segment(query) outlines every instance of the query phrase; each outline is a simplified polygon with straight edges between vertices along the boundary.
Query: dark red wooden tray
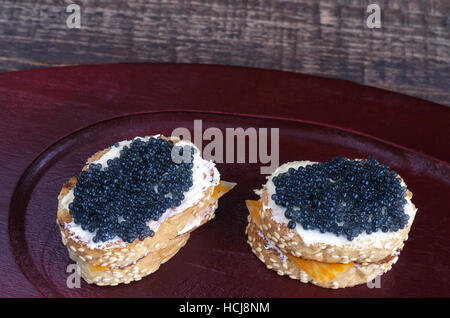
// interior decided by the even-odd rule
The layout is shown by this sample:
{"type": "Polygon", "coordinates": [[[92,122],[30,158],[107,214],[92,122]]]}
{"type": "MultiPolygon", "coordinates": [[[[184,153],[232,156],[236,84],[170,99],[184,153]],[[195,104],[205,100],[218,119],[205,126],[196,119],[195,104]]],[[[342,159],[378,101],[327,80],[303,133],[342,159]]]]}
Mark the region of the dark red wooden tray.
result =
{"type": "Polygon", "coordinates": [[[6,120],[2,122],[1,187],[1,245],[4,252],[1,258],[0,296],[147,297],[379,297],[450,296],[447,289],[450,254],[448,230],[450,223],[447,200],[450,193],[448,154],[448,110],[442,106],[399,95],[346,82],[286,73],[238,68],[176,65],[114,65],[108,66],[80,67],[13,73],[0,76],[0,103],[6,120]],[[96,287],[83,283],[80,289],[66,288],[66,265],[71,264],[55,223],[57,195],[63,182],[79,171],[88,156],[118,140],[156,133],[168,134],[176,127],[192,128],[194,119],[203,119],[203,129],[210,127],[280,127],[280,163],[300,159],[323,160],[333,156],[366,157],[370,154],[389,164],[403,176],[414,195],[413,201],[419,209],[411,234],[399,261],[392,270],[381,278],[381,288],[371,289],[364,285],[342,290],[329,290],[299,283],[267,269],[250,251],[244,234],[247,212],[243,200],[256,198],[252,190],[265,182],[257,164],[218,164],[223,179],[238,182],[238,186],[221,200],[216,219],[194,232],[186,247],[154,274],[138,282],[114,287],[96,287]],[[371,97],[381,113],[359,113],[357,108],[371,97]],[[182,100],[186,107],[200,111],[168,111],[166,106],[172,102],[175,109],[182,100]],[[298,92],[280,93],[283,82],[288,87],[298,86],[298,92]],[[224,76],[230,78],[233,72],[236,81],[223,83],[224,76]],[[269,74],[276,84],[260,81],[269,74]],[[281,105],[289,105],[291,119],[281,118],[289,114],[281,105]],[[321,97],[313,93],[315,86],[321,86],[321,97]],[[254,115],[237,115],[238,110],[254,115]],[[209,112],[205,109],[208,104],[216,113],[209,112]],[[339,105],[339,109],[328,108],[332,104],[339,105]],[[408,128],[408,134],[398,127],[408,128]],[[401,102],[408,106],[397,108],[401,102]],[[425,131],[429,139],[422,136],[425,131]]]}
{"type": "Polygon", "coordinates": [[[448,167],[420,155],[382,143],[366,137],[332,128],[309,123],[271,119],[202,113],[162,112],[126,116],[104,121],[71,134],[50,147],[35,160],[22,177],[12,198],[9,231],[13,251],[19,265],[27,277],[42,294],[48,296],[139,296],[160,297],[227,296],[238,297],[267,296],[278,297],[339,296],[418,296],[436,292],[446,279],[446,264],[442,262],[449,259],[449,250],[445,249],[436,254],[436,248],[429,248],[438,242],[443,247],[448,246],[449,239],[442,221],[448,218],[447,211],[439,208],[436,201],[429,199],[431,193],[438,198],[448,192],[448,167]],[[195,119],[202,119],[204,129],[215,126],[223,131],[228,127],[280,127],[280,162],[304,159],[319,161],[338,155],[354,158],[374,155],[381,161],[389,164],[404,177],[414,195],[414,201],[420,210],[410,238],[399,262],[390,273],[382,277],[380,289],[370,289],[365,285],[345,290],[331,291],[293,281],[268,270],[250,251],[244,234],[247,212],[243,200],[256,197],[251,191],[264,183],[264,176],[259,174],[259,164],[218,164],[222,179],[239,182],[235,190],[221,200],[216,219],[193,234],[191,239],[185,248],[153,275],[133,284],[102,288],[83,283],[80,289],[68,289],[66,283],[67,275],[66,268],[71,262],[63,245],[55,222],[56,198],[63,182],[82,169],[84,160],[97,150],[104,148],[118,140],[158,133],[169,135],[174,128],[183,127],[192,128],[195,119]]]}

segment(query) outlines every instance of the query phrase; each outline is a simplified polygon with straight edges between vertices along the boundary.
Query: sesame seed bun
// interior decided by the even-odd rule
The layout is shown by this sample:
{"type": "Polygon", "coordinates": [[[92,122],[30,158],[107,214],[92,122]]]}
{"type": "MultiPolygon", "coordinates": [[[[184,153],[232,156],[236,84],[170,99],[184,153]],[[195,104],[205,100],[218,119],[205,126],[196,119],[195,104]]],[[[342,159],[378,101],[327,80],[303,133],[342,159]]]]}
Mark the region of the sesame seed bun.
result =
{"type": "Polygon", "coordinates": [[[121,266],[114,266],[99,270],[97,267],[91,265],[69,250],[70,258],[77,263],[81,276],[88,284],[95,284],[99,286],[114,286],[122,283],[127,284],[133,281],[137,281],[159,269],[160,265],[166,262],[176,254],[186,243],[189,238],[190,234],[187,233],[171,239],[168,244],[164,247],[151,252],[132,262],[121,266]]]}
{"type": "MultiPolygon", "coordinates": [[[[57,224],[61,232],[62,241],[69,251],[71,258],[79,264],[82,270],[81,275],[87,282],[102,285],[108,285],[131,281],[129,275],[116,276],[138,267],[142,277],[155,271],[163,260],[172,257],[186,242],[191,232],[208,221],[214,218],[214,213],[218,206],[218,198],[225,192],[231,189],[235,184],[220,181],[219,185],[213,184],[203,191],[202,196],[199,200],[180,212],[169,214],[167,210],[161,217],[153,236],[149,236],[142,240],[137,239],[130,243],[125,242],[119,238],[99,244],[92,244],[93,235],[89,235],[87,231],[76,231],[71,227],[74,223],[67,206],[67,199],[72,189],[76,187],[77,178],[73,177],[64,184],[58,197],[57,224]],[[225,184],[226,190],[217,194],[217,188],[225,184]],[[95,268],[95,276],[90,272],[88,268],[95,268]],[[133,262],[137,265],[130,266],[133,262]],[[151,258],[151,262],[147,261],[151,258]]],[[[82,170],[86,170],[90,164],[101,159],[112,148],[110,147],[96,153],[88,159],[82,170]]],[[[212,167],[203,173],[203,179],[212,178],[217,170],[212,167]]],[[[173,136],[168,138],[161,136],[164,140],[172,140],[175,144],[181,141],[173,136]]]]}
{"type": "MultiPolygon", "coordinates": [[[[407,238],[417,210],[412,202],[412,192],[406,190],[404,211],[409,217],[408,222],[404,228],[394,232],[385,232],[379,231],[369,234],[364,232],[352,240],[348,240],[347,236],[340,236],[327,232],[323,233],[318,230],[304,229],[300,223],[291,230],[288,226],[288,220],[285,215],[285,209],[277,204],[271,199],[276,190],[272,179],[276,176],[287,171],[291,168],[303,167],[316,163],[309,161],[298,161],[287,163],[279,167],[268,179],[261,190],[255,191],[261,197],[256,201],[248,200],[246,203],[250,213],[246,230],[248,237],[248,242],[253,252],[269,269],[273,269],[280,275],[287,275],[293,279],[327,288],[340,288],[349,287],[368,282],[388,271],[397,260],[407,238]]],[[[402,186],[407,186],[402,178],[402,186]]]]}

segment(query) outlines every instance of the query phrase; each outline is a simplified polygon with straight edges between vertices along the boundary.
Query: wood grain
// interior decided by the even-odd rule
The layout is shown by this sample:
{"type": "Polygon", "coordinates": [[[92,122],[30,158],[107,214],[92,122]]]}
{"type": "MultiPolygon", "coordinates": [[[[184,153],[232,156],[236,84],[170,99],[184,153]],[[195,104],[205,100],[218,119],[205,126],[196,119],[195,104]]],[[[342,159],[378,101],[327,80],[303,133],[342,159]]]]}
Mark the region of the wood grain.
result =
{"type": "Polygon", "coordinates": [[[449,22],[450,2],[446,0],[383,0],[373,1],[353,0],[255,1],[215,0],[206,2],[195,0],[144,1],[136,0],[123,1],[101,0],[96,1],[76,0],[82,10],[81,29],[67,29],[65,7],[72,1],[38,0],[3,0],[0,4],[0,72],[65,65],[122,62],[166,62],[223,64],[285,70],[345,79],[368,85],[384,88],[450,105],[449,83],[450,57],[449,22]],[[373,2],[379,4],[382,11],[382,25],[380,29],[366,28],[367,5],[373,2]]]}

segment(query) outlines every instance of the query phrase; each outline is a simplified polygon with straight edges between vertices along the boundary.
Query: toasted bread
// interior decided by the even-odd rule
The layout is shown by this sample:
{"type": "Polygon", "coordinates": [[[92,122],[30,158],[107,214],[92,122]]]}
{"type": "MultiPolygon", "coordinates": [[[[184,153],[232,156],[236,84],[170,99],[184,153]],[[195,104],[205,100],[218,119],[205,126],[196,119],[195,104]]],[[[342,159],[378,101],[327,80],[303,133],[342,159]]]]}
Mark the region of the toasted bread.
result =
{"type": "Polygon", "coordinates": [[[114,286],[120,283],[124,283],[127,284],[133,281],[137,281],[159,269],[160,265],[166,262],[176,254],[186,243],[189,238],[189,233],[177,236],[169,241],[165,247],[155,250],[144,255],[138,259],[127,264],[119,266],[106,267],[91,265],[69,250],[70,258],[77,263],[81,275],[88,284],[93,283],[100,286],[104,286],[107,285],[114,286]]]}
{"type": "MultiPolygon", "coordinates": [[[[132,279],[126,275],[120,275],[138,267],[141,272],[141,277],[154,271],[159,267],[158,260],[162,260],[172,256],[178,251],[177,246],[184,246],[191,232],[214,217],[214,213],[218,206],[218,198],[231,189],[236,184],[219,181],[219,175],[213,164],[200,158],[202,165],[205,161],[204,169],[199,172],[197,178],[207,185],[200,189],[201,193],[197,194],[198,200],[185,204],[183,209],[169,209],[156,221],[150,220],[147,225],[154,231],[154,236],[148,236],[142,240],[136,239],[131,243],[125,242],[118,237],[107,241],[94,243],[92,239],[94,234],[83,229],[73,221],[68,208],[69,204],[74,198],[73,191],[77,182],[77,177],[73,177],[64,184],[58,197],[57,223],[60,229],[63,243],[68,249],[72,258],[80,265],[82,276],[86,281],[100,285],[107,285],[131,281],[132,279]],[[93,273],[88,270],[93,268],[97,269],[93,273]],[[158,257],[159,253],[164,257],[158,257]]],[[[89,165],[110,156],[111,146],[96,153],[88,159],[83,171],[87,169],[89,165]]],[[[177,137],[160,137],[172,140],[175,144],[181,141],[177,137]]],[[[194,169],[201,169],[195,165],[196,162],[194,158],[194,169]]],[[[143,137],[148,139],[153,137],[143,137]]]]}
{"type": "Polygon", "coordinates": [[[347,263],[351,262],[366,263],[376,262],[386,258],[394,252],[403,247],[404,243],[407,238],[417,210],[411,200],[413,194],[408,190],[406,196],[405,212],[410,216],[408,223],[404,228],[395,232],[383,233],[381,231],[367,235],[361,235],[352,241],[347,240],[344,236],[337,237],[332,234],[323,234],[316,230],[303,230],[300,225],[295,229],[289,229],[282,210],[274,211],[278,208],[271,198],[273,191],[273,187],[272,178],[290,167],[296,167],[314,163],[307,161],[300,162],[291,162],[280,166],[268,180],[261,192],[261,196],[260,200],[261,206],[260,212],[261,228],[266,232],[268,237],[279,245],[282,250],[297,257],[301,257],[305,259],[328,263],[347,263]]]}

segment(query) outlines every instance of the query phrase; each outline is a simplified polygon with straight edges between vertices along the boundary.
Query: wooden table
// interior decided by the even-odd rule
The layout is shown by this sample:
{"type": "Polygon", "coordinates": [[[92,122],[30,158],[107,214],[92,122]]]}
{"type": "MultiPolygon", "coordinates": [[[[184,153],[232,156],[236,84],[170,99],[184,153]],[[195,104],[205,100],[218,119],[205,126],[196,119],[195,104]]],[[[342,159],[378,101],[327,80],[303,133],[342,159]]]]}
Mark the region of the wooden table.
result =
{"type": "Polygon", "coordinates": [[[65,65],[122,62],[172,62],[221,64],[285,70],[345,79],[368,85],[380,87],[426,99],[450,106],[449,81],[449,64],[450,48],[448,18],[450,4],[449,0],[380,0],[374,1],[348,0],[226,1],[172,0],[157,2],[132,0],[126,1],[99,0],[95,1],[75,0],[81,7],[81,29],[68,29],[66,8],[72,1],[34,0],[1,0],[0,5],[0,72],[65,65]],[[381,11],[381,29],[370,29],[366,26],[367,6],[371,2],[379,4],[381,11]]]}

